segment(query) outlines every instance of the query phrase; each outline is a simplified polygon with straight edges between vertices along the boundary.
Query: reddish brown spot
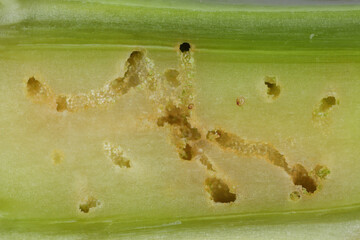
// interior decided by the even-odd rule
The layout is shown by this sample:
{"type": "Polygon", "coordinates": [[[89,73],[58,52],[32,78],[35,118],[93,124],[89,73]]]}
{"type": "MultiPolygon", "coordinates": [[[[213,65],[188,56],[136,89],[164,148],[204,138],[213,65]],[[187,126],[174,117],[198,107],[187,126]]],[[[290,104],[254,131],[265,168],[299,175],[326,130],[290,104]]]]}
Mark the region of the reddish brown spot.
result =
{"type": "Polygon", "coordinates": [[[61,95],[57,97],[56,102],[57,106],[56,108],[58,112],[62,112],[66,110],[67,110],[67,100],[66,96],[61,96],[61,95]]]}
{"type": "Polygon", "coordinates": [[[180,149],[179,154],[180,158],[184,160],[192,160],[193,157],[192,148],[189,144],[186,144],[184,148],[180,149]]]}
{"type": "Polygon", "coordinates": [[[245,99],[242,95],[240,98],[239,96],[236,100],[236,104],[239,106],[243,106],[245,103],[245,99]]]}
{"type": "Polygon", "coordinates": [[[230,189],[228,185],[222,180],[218,178],[214,177],[210,178],[207,178],[205,182],[205,187],[206,191],[210,194],[211,198],[214,202],[225,203],[230,203],[235,201],[236,199],[236,194],[230,192],[230,189]]]}
{"type": "Polygon", "coordinates": [[[317,187],[317,185],[314,179],[311,177],[309,175],[305,168],[301,165],[300,164],[296,164],[292,169],[291,177],[292,177],[293,182],[295,185],[299,185],[306,189],[306,191],[310,193],[314,193],[316,191],[317,187]]]}
{"type": "Polygon", "coordinates": [[[30,96],[34,96],[40,93],[41,89],[42,86],[40,82],[33,77],[29,78],[29,79],[27,83],[27,90],[30,96]]]}

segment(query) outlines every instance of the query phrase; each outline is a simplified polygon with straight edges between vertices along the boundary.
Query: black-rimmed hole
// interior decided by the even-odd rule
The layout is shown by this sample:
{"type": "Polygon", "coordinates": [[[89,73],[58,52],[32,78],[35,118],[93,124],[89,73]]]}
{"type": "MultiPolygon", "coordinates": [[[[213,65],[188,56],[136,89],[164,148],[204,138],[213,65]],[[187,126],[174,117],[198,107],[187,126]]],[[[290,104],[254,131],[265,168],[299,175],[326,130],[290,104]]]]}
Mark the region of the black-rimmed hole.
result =
{"type": "Polygon", "coordinates": [[[181,46],[179,48],[181,52],[186,52],[190,50],[191,46],[188,42],[185,42],[179,45],[181,46]]]}

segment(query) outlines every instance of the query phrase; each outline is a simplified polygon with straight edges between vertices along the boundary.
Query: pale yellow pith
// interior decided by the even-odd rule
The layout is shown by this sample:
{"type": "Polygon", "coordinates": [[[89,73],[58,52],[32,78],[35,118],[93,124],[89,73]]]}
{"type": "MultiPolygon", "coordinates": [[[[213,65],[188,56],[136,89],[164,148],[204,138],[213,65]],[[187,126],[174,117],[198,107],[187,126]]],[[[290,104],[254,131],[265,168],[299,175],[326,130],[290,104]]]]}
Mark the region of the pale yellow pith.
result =
{"type": "MultiPolygon", "coordinates": [[[[26,106],[26,114],[35,118],[21,120],[28,128],[23,134],[28,137],[32,136],[33,144],[45,141],[35,148],[23,143],[24,148],[33,151],[33,155],[28,153],[27,165],[32,162],[41,177],[53,182],[60,193],[58,198],[65,210],[59,216],[74,216],[84,214],[78,207],[89,199],[94,199],[102,204],[91,204],[87,215],[100,216],[111,213],[137,215],[137,207],[149,215],[159,212],[165,216],[173,210],[178,215],[204,215],[214,213],[236,213],[273,209],[277,210],[284,204],[286,209],[313,207],[325,197],[320,194],[324,189],[312,190],[313,194],[302,193],[301,183],[294,180],[294,175],[300,167],[302,173],[311,177],[318,186],[326,187],[336,171],[326,157],[315,154],[309,158],[313,153],[326,151],[313,145],[313,151],[306,151],[306,132],[300,132],[297,136],[291,135],[292,127],[272,129],[272,133],[281,133],[276,139],[260,129],[252,126],[250,135],[234,129],[235,124],[251,126],[250,122],[236,120],[238,114],[253,115],[253,124],[265,121],[252,105],[256,102],[278,109],[277,113],[281,114],[281,100],[287,93],[286,80],[279,78],[280,93],[276,98],[267,95],[266,76],[274,76],[273,72],[260,76],[257,81],[263,84],[252,97],[245,92],[236,94],[223,108],[208,106],[220,103],[216,98],[211,103],[202,92],[225,93],[219,88],[208,89],[203,74],[210,71],[203,71],[200,60],[192,53],[179,53],[181,61],[178,71],[179,86],[173,78],[174,74],[161,74],[175,68],[176,54],[165,53],[170,62],[162,62],[160,57],[151,57],[151,50],[144,57],[144,76],[124,93],[116,86],[111,94],[107,92],[110,87],[101,87],[106,80],[89,79],[99,87],[86,87],[83,95],[69,90],[65,83],[75,84],[79,77],[69,77],[69,82],[62,81],[57,84],[52,84],[57,74],[50,77],[51,66],[47,77],[34,72],[27,76],[22,96],[18,95],[19,102],[26,106]],[[48,156],[55,149],[63,153],[63,160],[55,166],[48,156]],[[114,155],[125,155],[130,167],[121,167],[112,160],[114,155]],[[44,90],[32,92],[31,81],[37,81],[44,90]],[[321,180],[326,169],[331,169],[330,180],[321,180]],[[251,201],[263,198],[263,206],[255,206],[251,201]],[[240,96],[244,96],[245,102],[239,106],[235,100],[240,96]],[[225,133],[229,134],[231,143],[221,141],[225,133]],[[296,202],[292,201],[295,192],[301,196],[296,202]],[[293,150],[304,158],[293,158],[293,150]],[[245,186],[247,180],[259,188],[245,186]],[[231,114],[236,116],[230,125],[228,118],[231,114]],[[236,177],[237,173],[247,177],[246,181],[241,181],[242,177],[236,177]],[[270,190],[278,188],[272,192],[264,192],[267,183],[270,190]],[[109,144],[120,151],[109,150],[109,144]],[[44,139],[56,139],[47,143],[44,139]],[[59,96],[65,96],[59,102],[59,96]],[[222,115],[222,111],[229,112],[222,115]]],[[[318,132],[319,137],[330,140],[333,135],[331,130],[335,123],[331,114],[338,114],[343,104],[335,104],[322,115],[320,122],[315,116],[322,108],[322,99],[332,96],[338,97],[337,91],[328,91],[317,93],[319,99],[308,105],[309,131],[318,132]]],[[[49,196],[49,202],[56,202],[50,189],[40,193],[49,196]]],[[[8,140],[16,133],[8,131],[8,140]]],[[[278,123],[286,125],[288,121],[284,119],[278,123]]],[[[119,78],[107,75],[109,80],[119,78]]],[[[224,86],[228,78],[223,76],[224,86]]],[[[44,187],[49,183],[37,183],[44,187]]],[[[24,191],[20,196],[28,194],[24,191]]]]}

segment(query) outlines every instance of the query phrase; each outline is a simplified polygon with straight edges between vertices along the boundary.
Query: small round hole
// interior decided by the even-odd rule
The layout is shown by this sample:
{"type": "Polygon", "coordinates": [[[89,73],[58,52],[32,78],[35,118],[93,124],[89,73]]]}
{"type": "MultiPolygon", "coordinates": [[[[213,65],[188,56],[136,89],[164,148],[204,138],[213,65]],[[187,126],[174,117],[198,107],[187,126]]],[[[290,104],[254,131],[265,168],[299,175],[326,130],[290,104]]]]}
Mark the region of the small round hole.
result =
{"type": "Polygon", "coordinates": [[[187,42],[185,42],[179,45],[181,46],[179,48],[181,52],[188,52],[189,51],[191,47],[189,43],[187,42]]]}

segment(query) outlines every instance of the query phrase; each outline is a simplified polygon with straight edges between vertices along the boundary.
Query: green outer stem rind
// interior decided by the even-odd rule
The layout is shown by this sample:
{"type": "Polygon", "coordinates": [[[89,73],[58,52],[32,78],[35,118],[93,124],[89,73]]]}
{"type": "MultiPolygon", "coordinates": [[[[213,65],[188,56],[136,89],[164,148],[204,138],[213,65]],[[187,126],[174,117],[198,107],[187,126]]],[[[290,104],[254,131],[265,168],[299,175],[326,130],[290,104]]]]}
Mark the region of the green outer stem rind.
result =
{"type": "Polygon", "coordinates": [[[173,47],[175,42],[190,41],[199,48],[242,50],[338,50],[358,50],[360,46],[360,6],[314,6],[306,7],[280,6],[276,7],[236,6],[229,8],[228,6],[212,4],[208,5],[190,4],[193,8],[186,7],[182,4],[167,7],[159,4],[146,4],[130,5],[125,1],[115,4],[109,4],[102,2],[85,3],[77,1],[58,1],[49,2],[43,1],[23,1],[4,4],[1,11],[0,28],[2,34],[0,46],[31,44],[113,44],[159,46],[173,47]]]}
{"type": "Polygon", "coordinates": [[[158,239],[160,236],[165,239],[218,239],[222,238],[231,239],[271,239],[309,239],[313,238],[318,239],[347,239],[350,237],[359,237],[357,232],[360,223],[359,216],[360,207],[358,205],[331,209],[292,212],[266,213],[218,216],[214,217],[199,217],[179,220],[155,219],[145,221],[141,220],[137,221],[128,221],[113,219],[94,219],[74,220],[70,219],[60,220],[26,220],[0,221],[1,225],[0,230],[0,237],[6,237],[6,239],[16,239],[20,236],[26,236],[35,238],[40,236],[52,239],[76,239],[80,237],[101,238],[105,236],[111,239],[127,238],[146,239],[158,239]]]}

